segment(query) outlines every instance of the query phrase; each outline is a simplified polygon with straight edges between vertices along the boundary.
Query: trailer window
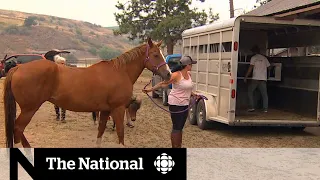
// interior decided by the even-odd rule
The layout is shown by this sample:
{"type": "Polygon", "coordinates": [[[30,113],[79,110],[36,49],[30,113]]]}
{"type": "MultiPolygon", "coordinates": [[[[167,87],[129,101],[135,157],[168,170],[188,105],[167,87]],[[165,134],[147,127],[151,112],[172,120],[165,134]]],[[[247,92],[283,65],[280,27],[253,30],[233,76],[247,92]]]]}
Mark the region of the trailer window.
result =
{"type": "Polygon", "coordinates": [[[197,52],[197,48],[199,47],[195,46],[192,46],[192,52],[191,50],[192,54],[196,54],[197,52]]]}
{"type": "Polygon", "coordinates": [[[219,51],[219,43],[213,43],[215,44],[210,44],[210,47],[209,52],[212,53],[218,53],[219,51]]]}
{"type": "Polygon", "coordinates": [[[320,47],[314,46],[310,46],[312,47],[295,47],[283,48],[279,48],[269,49],[269,55],[272,57],[294,57],[311,56],[319,56],[320,54],[320,47]]]}
{"type": "Polygon", "coordinates": [[[200,45],[199,48],[199,52],[200,54],[203,53],[203,46],[205,45],[200,45]]]}
{"type": "Polygon", "coordinates": [[[232,46],[232,42],[223,42],[222,45],[221,50],[222,48],[222,52],[231,52],[232,46]]]}
{"type": "Polygon", "coordinates": [[[190,54],[196,54],[197,48],[197,46],[191,46],[191,49],[190,54]]]}
{"type": "Polygon", "coordinates": [[[189,52],[190,47],[188,46],[186,47],[184,47],[184,54],[186,53],[190,53],[189,52]]]}
{"type": "MultiPolygon", "coordinates": [[[[221,44],[221,52],[231,52],[232,48],[232,42],[224,42],[221,44]]],[[[213,43],[215,44],[210,44],[209,54],[210,53],[216,53],[220,52],[219,48],[220,44],[221,43],[213,43]]]]}

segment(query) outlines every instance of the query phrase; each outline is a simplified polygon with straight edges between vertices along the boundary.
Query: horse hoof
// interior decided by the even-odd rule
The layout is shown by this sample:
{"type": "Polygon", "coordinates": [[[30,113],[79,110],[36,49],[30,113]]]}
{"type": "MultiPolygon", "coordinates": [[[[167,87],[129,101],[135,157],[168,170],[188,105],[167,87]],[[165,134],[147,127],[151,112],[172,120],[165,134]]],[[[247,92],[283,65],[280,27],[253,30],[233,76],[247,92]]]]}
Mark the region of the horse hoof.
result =
{"type": "Polygon", "coordinates": [[[125,148],[127,147],[123,144],[120,144],[120,148],[125,148]]]}
{"type": "Polygon", "coordinates": [[[97,148],[100,148],[101,146],[101,138],[97,138],[96,144],[97,148]]]}

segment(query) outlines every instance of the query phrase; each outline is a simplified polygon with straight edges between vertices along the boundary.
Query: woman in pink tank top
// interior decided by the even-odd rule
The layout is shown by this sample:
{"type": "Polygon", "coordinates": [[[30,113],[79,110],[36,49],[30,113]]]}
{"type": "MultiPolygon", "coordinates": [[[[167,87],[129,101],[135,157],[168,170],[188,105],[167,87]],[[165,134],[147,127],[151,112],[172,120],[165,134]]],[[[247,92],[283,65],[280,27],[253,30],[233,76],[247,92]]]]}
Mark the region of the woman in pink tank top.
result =
{"type": "Polygon", "coordinates": [[[197,99],[201,97],[192,92],[193,85],[190,73],[193,64],[197,64],[197,61],[193,61],[190,56],[185,56],[180,59],[181,67],[178,71],[172,73],[170,81],[164,81],[159,83],[152,88],[143,90],[143,92],[147,93],[156,90],[160,88],[165,88],[172,83],[172,89],[168,97],[169,111],[174,112],[186,110],[186,111],[179,113],[171,113],[171,117],[173,125],[171,135],[172,148],[181,148],[182,140],[182,131],[186,121],[188,114],[187,110],[191,96],[195,96],[197,99]]]}

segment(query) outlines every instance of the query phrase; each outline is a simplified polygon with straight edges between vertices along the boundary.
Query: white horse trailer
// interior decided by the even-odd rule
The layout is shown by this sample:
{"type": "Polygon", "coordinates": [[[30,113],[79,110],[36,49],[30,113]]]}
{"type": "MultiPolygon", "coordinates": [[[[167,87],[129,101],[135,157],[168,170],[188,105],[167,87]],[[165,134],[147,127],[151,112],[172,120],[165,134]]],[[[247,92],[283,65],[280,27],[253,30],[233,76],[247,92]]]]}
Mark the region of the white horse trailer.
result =
{"type": "MultiPolygon", "coordinates": [[[[299,129],[302,129],[308,126],[320,126],[319,84],[320,56],[308,56],[306,52],[297,54],[292,51],[297,50],[304,52],[302,47],[320,46],[320,21],[300,19],[286,20],[269,17],[240,16],[227,20],[186,30],[182,34],[183,43],[182,54],[189,55],[199,62],[191,68],[192,79],[195,85],[194,90],[198,93],[206,96],[209,100],[201,100],[194,107],[190,109],[189,120],[191,124],[197,124],[202,129],[206,129],[209,121],[214,121],[223,123],[233,126],[287,126],[299,129]],[[246,85],[243,80],[250,63],[250,58],[252,55],[250,50],[253,45],[258,45],[262,53],[267,56],[273,68],[268,73],[268,79],[267,84],[269,100],[269,108],[267,113],[258,111],[249,113],[245,110],[248,108],[247,91],[247,87],[250,82],[250,77],[246,85]],[[276,51],[280,52],[282,51],[288,53],[281,56],[275,54],[276,51]]],[[[259,91],[255,93],[256,105],[261,107],[261,99],[259,99],[259,91]]]]}

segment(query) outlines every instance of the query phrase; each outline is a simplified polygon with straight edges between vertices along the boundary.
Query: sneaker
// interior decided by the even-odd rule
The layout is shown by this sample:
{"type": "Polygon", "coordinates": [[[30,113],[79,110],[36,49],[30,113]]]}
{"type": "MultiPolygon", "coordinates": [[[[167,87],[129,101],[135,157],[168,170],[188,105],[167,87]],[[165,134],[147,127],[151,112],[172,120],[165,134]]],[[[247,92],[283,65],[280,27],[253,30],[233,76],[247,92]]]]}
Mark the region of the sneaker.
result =
{"type": "Polygon", "coordinates": [[[253,108],[250,109],[248,109],[248,112],[252,112],[256,110],[253,108]]]}

